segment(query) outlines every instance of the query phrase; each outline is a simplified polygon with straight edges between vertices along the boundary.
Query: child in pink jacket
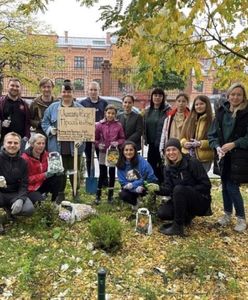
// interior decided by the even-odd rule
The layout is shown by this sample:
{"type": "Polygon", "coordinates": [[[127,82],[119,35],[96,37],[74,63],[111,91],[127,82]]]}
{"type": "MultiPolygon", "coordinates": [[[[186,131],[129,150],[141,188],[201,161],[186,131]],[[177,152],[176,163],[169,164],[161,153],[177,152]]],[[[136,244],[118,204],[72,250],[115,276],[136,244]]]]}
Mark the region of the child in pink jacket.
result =
{"type": "MultiPolygon", "coordinates": [[[[117,110],[114,105],[108,105],[105,109],[105,118],[96,124],[95,141],[96,148],[100,149],[99,150],[99,167],[100,173],[98,183],[97,195],[96,196],[95,203],[98,204],[100,203],[103,183],[107,177],[107,167],[105,163],[106,152],[109,146],[120,147],[125,141],[125,136],[123,128],[120,122],[116,120],[117,110]]],[[[109,167],[108,202],[111,203],[113,202],[113,195],[115,180],[115,167],[109,167]]]]}

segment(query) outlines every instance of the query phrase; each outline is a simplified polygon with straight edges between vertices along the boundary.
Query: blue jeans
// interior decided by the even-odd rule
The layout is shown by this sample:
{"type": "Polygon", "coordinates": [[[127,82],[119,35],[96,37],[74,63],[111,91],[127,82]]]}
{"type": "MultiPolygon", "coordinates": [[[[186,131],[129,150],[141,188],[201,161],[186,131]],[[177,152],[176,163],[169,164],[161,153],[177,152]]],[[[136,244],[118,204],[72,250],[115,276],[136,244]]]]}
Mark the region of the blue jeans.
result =
{"type": "Polygon", "coordinates": [[[241,218],[245,218],[244,202],[242,196],[240,192],[239,184],[234,183],[234,182],[229,179],[225,178],[224,180],[222,177],[222,192],[224,208],[224,211],[231,214],[233,210],[233,205],[234,207],[236,212],[236,216],[241,218]]]}

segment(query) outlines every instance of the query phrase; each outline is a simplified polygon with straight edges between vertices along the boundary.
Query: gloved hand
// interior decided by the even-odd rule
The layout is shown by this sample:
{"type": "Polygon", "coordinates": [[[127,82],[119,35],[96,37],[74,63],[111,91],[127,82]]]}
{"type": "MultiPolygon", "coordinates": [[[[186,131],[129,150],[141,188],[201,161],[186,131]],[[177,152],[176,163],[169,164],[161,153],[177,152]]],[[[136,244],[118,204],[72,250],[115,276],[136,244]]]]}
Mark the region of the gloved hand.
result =
{"type": "Polygon", "coordinates": [[[99,150],[104,150],[105,148],[105,144],[103,143],[99,143],[99,150]]]}
{"type": "Polygon", "coordinates": [[[222,147],[217,147],[216,149],[218,157],[219,161],[220,160],[225,156],[225,152],[220,148],[222,147]]]}
{"type": "Polygon", "coordinates": [[[200,147],[201,146],[201,142],[195,139],[191,139],[192,143],[192,147],[195,148],[200,147]]]}
{"type": "Polygon", "coordinates": [[[112,143],[111,141],[111,146],[116,147],[118,146],[118,142],[117,141],[113,141],[112,143]]]}
{"type": "Polygon", "coordinates": [[[5,119],[2,123],[2,127],[8,128],[10,126],[11,122],[11,120],[5,119]]]}
{"type": "Polygon", "coordinates": [[[142,193],[144,191],[144,187],[142,186],[138,186],[135,190],[136,193],[142,193]]]}
{"type": "Polygon", "coordinates": [[[22,199],[18,199],[12,204],[11,209],[11,214],[15,215],[16,214],[20,213],[22,209],[23,205],[23,201],[22,199]]]}
{"type": "Polygon", "coordinates": [[[122,187],[125,189],[131,190],[133,187],[132,183],[128,183],[124,186],[122,187]]]}
{"type": "Polygon", "coordinates": [[[160,189],[159,185],[155,183],[148,183],[147,186],[146,185],[148,191],[151,192],[158,192],[160,189]]]}
{"type": "Polygon", "coordinates": [[[192,142],[185,142],[184,144],[184,148],[188,149],[192,148],[192,142]]]}
{"type": "Polygon", "coordinates": [[[2,188],[6,187],[7,184],[6,183],[5,177],[4,176],[0,176],[0,188],[2,188]]]}
{"type": "Polygon", "coordinates": [[[51,172],[47,172],[49,171],[45,172],[45,174],[46,178],[50,178],[51,177],[55,174],[57,173],[51,172]]]}
{"type": "Polygon", "coordinates": [[[56,135],[57,133],[57,128],[55,127],[51,127],[50,131],[52,135],[56,135]]]}

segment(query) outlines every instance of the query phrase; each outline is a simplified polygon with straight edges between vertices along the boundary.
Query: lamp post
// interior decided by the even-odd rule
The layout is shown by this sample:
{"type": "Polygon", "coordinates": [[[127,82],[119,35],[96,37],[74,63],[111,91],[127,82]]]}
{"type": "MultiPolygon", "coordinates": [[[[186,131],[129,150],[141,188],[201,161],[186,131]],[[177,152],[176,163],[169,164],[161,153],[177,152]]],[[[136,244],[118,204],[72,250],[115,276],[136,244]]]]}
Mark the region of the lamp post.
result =
{"type": "Polygon", "coordinates": [[[106,271],[104,268],[100,268],[98,271],[98,300],[106,300],[105,295],[106,297],[105,290],[106,273],[106,271]]]}

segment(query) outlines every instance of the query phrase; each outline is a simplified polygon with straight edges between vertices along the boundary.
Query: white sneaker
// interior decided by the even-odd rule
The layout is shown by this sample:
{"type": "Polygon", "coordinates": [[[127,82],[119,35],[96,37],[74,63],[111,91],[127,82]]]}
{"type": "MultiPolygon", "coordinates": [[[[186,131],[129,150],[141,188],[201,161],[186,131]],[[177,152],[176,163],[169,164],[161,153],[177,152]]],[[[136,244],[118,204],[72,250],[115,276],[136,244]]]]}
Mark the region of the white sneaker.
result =
{"type": "Polygon", "coordinates": [[[243,232],[247,227],[246,220],[243,218],[239,218],[238,216],[236,226],[234,228],[235,231],[239,232],[243,232]]]}
{"type": "Polygon", "coordinates": [[[231,221],[231,214],[226,213],[217,221],[219,225],[224,226],[228,225],[231,221]]]}

